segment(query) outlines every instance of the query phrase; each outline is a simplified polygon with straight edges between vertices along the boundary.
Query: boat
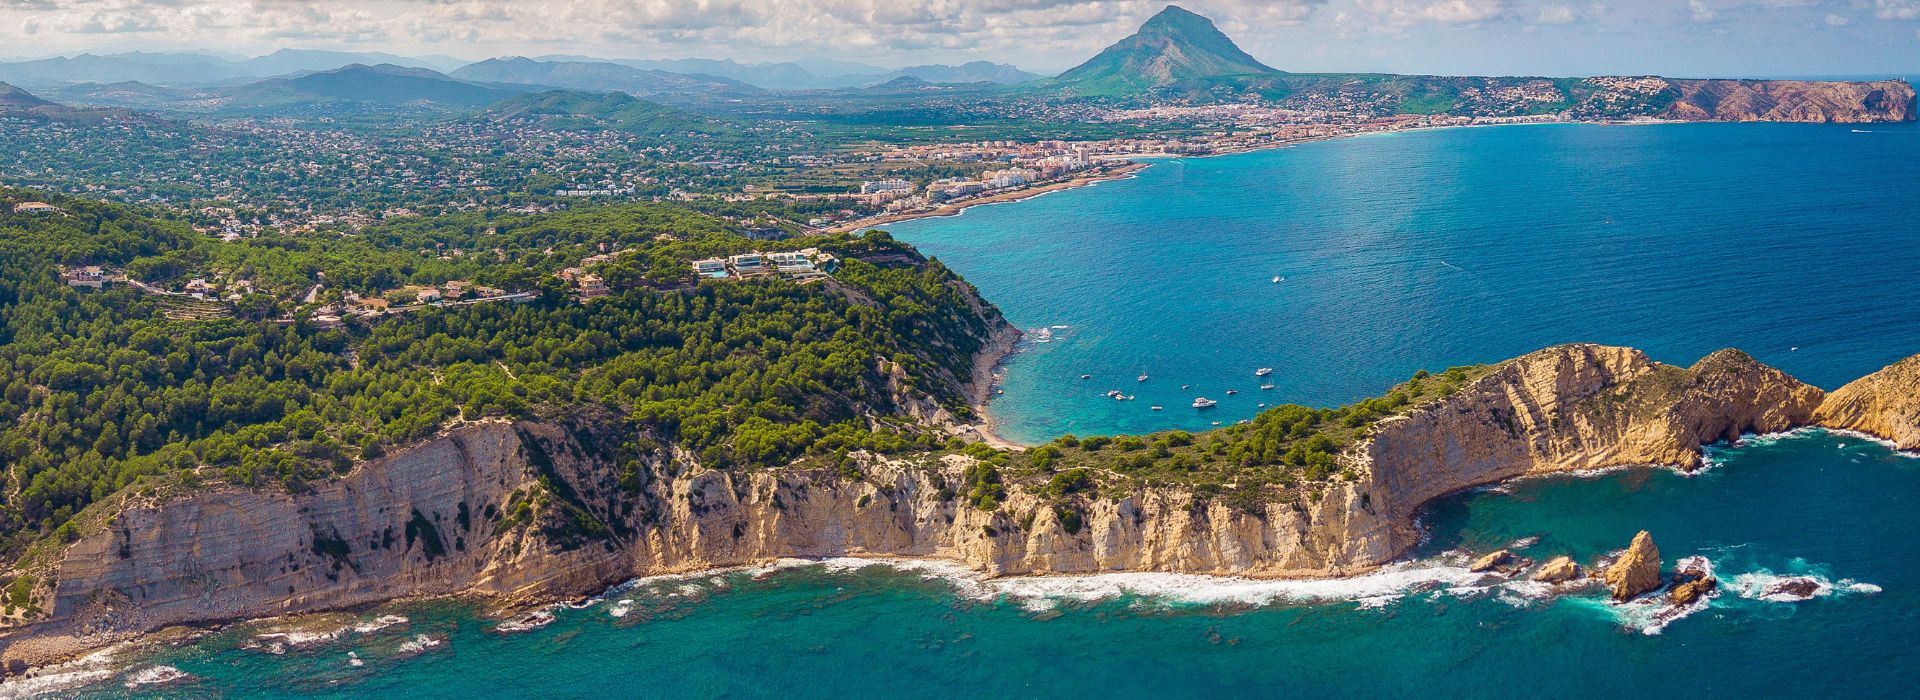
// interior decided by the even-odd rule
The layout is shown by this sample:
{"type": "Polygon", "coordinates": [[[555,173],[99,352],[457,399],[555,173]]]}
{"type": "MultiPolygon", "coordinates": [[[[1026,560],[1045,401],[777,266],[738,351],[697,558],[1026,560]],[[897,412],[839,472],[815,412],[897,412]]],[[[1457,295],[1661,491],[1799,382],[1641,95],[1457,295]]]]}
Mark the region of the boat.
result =
{"type": "Polygon", "coordinates": [[[1256,370],[1254,374],[1263,377],[1272,374],[1273,369],[1269,367],[1263,367],[1256,370]]]}
{"type": "Polygon", "coordinates": [[[1080,379],[1085,380],[1090,379],[1092,375],[1088,374],[1082,374],[1081,376],[1080,374],[1080,379]]]}
{"type": "Polygon", "coordinates": [[[1150,407],[1150,410],[1159,411],[1163,410],[1163,406],[1155,405],[1150,407]]]}
{"type": "Polygon", "coordinates": [[[1149,375],[1144,372],[1137,377],[1137,381],[1142,382],[1149,380],[1149,375]]]}
{"type": "Polygon", "coordinates": [[[1235,395],[1238,393],[1237,390],[1231,390],[1231,389],[1224,392],[1228,395],[1235,395]]]}
{"type": "Polygon", "coordinates": [[[1258,387],[1262,390],[1271,390],[1275,388],[1275,385],[1270,383],[1264,383],[1258,387]]]}
{"type": "Polygon", "coordinates": [[[1104,395],[1110,398],[1118,398],[1122,395],[1120,391],[1116,390],[1110,390],[1104,394],[1104,395]]]}
{"type": "Polygon", "coordinates": [[[1186,389],[1190,388],[1190,385],[1186,384],[1181,385],[1181,389],[1186,389]]]}
{"type": "Polygon", "coordinates": [[[1192,404],[1193,408],[1200,409],[1209,408],[1217,405],[1217,402],[1203,397],[1199,397],[1194,400],[1192,404]]]}
{"type": "Polygon", "coordinates": [[[1277,275],[1272,278],[1272,283],[1279,283],[1283,279],[1277,275]]]}

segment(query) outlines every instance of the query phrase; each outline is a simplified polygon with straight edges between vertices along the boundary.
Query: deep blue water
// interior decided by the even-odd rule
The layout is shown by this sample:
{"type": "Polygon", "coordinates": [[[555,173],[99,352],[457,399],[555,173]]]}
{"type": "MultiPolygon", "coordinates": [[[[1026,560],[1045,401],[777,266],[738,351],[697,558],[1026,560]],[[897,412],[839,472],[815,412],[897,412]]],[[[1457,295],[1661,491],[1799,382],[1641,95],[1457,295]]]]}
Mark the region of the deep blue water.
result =
{"type": "MultiPolygon", "coordinates": [[[[995,697],[1909,697],[1920,654],[1920,550],[1911,513],[1920,501],[1920,460],[1854,437],[1808,431],[1716,448],[1712,469],[1691,477],[1649,468],[1528,480],[1441,500],[1424,519],[1433,537],[1409,562],[1384,573],[1341,582],[1251,582],[1179,576],[1133,575],[982,581],[951,571],[828,563],[647,581],[537,629],[506,635],[468,602],[434,601],[387,606],[302,625],[327,632],[393,614],[407,623],[273,651],[271,622],[236,626],[184,645],[128,652],[79,694],[88,697],[995,697]],[[1511,545],[1538,559],[1565,553],[1584,561],[1621,547],[1641,528],[1653,532],[1666,561],[1704,556],[1727,586],[1703,609],[1659,627],[1643,609],[1610,606],[1591,593],[1558,597],[1463,571],[1465,554],[1511,545]],[[1813,576],[1823,595],[1797,602],[1758,599],[1781,576],[1813,576]],[[164,665],[191,675],[168,685],[125,686],[133,675],[164,665]]],[[[1251,415],[1260,400],[1332,404],[1370,395],[1418,369],[1501,359],[1552,343],[1585,340],[1634,345],[1677,363],[1732,345],[1829,388],[1919,350],[1920,129],[1778,126],[1510,127],[1368,137],[1232,157],[1164,162],[1131,179],[895,228],[966,275],[1023,327],[1070,326],[1015,358],[994,414],[1016,438],[1191,426],[1251,415]],[[1213,417],[1185,408],[1195,393],[1223,400],[1213,417]],[[1257,391],[1252,368],[1274,366],[1276,390],[1257,391]],[[1109,387],[1137,394],[1134,403],[1100,398],[1109,387]]]]}
{"type": "Polygon", "coordinates": [[[1642,126],[1543,125],[1375,135],[1234,156],[1161,162],[1128,180],[891,226],[891,230],[966,276],[1025,330],[1068,325],[1009,361],[1002,399],[990,409],[1003,435],[1038,442],[1060,435],[1142,432],[1251,417],[1262,402],[1337,405],[1377,394],[1420,369],[1503,360],[1553,343],[1589,341],[1640,347],[1664,362],[1689,363],[1719,348],[1738,347],[1811,383],[1833,388],[1920,349],[1920,127],[1767,124],[1642,126]],[[1272,391],[1258,391],[1254,368],[1274,367],[1272,391]],[[1204,413],[1189,407],[1196,395],[1222,402],[1204,413]],[[1113,388],[1138,397],[1122,403],[1103,396],[1113,388]]]}

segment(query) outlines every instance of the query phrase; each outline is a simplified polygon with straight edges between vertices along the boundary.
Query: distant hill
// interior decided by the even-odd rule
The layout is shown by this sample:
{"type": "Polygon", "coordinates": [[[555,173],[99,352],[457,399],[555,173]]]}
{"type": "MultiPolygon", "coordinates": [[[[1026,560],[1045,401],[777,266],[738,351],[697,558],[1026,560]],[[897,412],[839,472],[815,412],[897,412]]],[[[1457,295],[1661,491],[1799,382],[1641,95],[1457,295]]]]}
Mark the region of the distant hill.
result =
{"type": "Polygon", "coordinates": [[[0,82],[0,116],[32,119],[38,121],[89,121],[115,117],[134,116],[133,112],[122,109],[68,106],[45,99],[11,84],[0,82]]]}
{"type": "Polygon", "coordinates": [[[935,83],[965,83],[988,82],[1011,85],[1035,81],[1042,77],[1010,65],[978,61],[957,66],[936,64],[890,70],[865,64],[820,60],[801,62],[740,63],[730,59],[720,60],[693,58],[660,60],[602,59],[579,56],[543,56],[534,60],[591,63],[609,63],[644,70],[724,78],[767,90],[813,90],[876,86],[904,76],[913,77],[935,83]]]}
{"type": "Polygon", "coordinates": [[[275,78],[217,91],[223,98],[222,111],[287,110],[318,111],[333,107],[457,109],[471,109],[496,103],[525,91],[458,80],[432,70],[383,64],[371,66],[357,64],[337,69],[310,73],[287,78],[275,78]]]}
{"type": "Polygon", "coordinates": [[[542,61],[521,57],[492,58],[454,70],[453,77],[478,82],[620,92],[646,97],[699,96],[746,96],[764,93],[762,89],[727,78],[641,69],[609,62],[557,61],[542,61]]]}
{"type": "Polygon", "coordinates": [[[169,53],[133,52],[105,55],[90,54],[24,61],[0,62],[0,79],[13,83],[40,86],[80,83],[118,83],[132,81],[161,86],[206,86],[301,73],[331,70],[355,64],[374,65],[385,64],[416,68],[435,68],[451,60],[417,59],[381,53],[323,51],[283,49],[267,56],[238,60],[201,53],[169,53]]]}
{"type": "Polygon", "coordinates": [[[1088,61],[1056,77],[1052,84],[1081,95],[1104,95],[1136,93],[1242,76],[1269,76],[1282,73],[1263,64],[1242,50],[1207,18],[1175,6],[1169,6],[1141,26],[1136,33],[1110,46],[1088,61]]]}
{"type": "Polygon", "coordinates": [[[38,97],[29,92],[7,83],[0,82],[0,113],[29,110],[33,108],[55,105],[55,103],[38,97]]]}
{"type": "Polygon", "coordinates": [[[1022,70],[1009,64],[999,64],[983,61],[975,61],[956,66],[934,64],[909,67],[894,71],[891,75],[917,78],[932,83],[964,83],[987,82],[1009,85],[1015,85],[1040,80],[1043,76],[1022,70]]]}
{"type": "Polygon", "coordinates": [[[557,90],[516,96],[494,105],[480,114],[482,118],[494,120],[533,119],[552,129],[581,129],[602,128],[644,135],[701,134],[718,136],[737,133],[728,123],[618,92],[592,92],[573,90],[557,90]]]}

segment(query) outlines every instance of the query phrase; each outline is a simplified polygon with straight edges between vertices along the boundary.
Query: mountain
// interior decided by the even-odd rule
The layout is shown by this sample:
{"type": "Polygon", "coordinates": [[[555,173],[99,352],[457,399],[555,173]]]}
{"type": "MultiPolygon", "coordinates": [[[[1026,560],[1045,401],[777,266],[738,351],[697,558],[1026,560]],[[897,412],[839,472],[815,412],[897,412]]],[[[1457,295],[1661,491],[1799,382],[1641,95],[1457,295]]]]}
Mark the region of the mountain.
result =
{"type": "Polygon", "coordinates": [[[546,61],[609,63],[644,70],[724,78],[767,90],[813,90],[876,86],[903,76],[909,76],[935,83],[962,83],[991,82],[1011,85],[1039,80],[1041,76],[1021,70],[1011,65],[977,61],[958,66],[934,64],[891,70],[865,64],[822,60],[791,62],[740,63],[730,59],[720,60],[697,58],[671,59],[605,59],[566,55],[548,55],[533,60],[546,61]]]}
{"type": "Polygon", "coordinates": [[[113,117],[130,117],[136,114],[128,110],[108,108],[68,106],[48,100],[8,83],[0,82],[0,116],[28,119],[38,121],[95,121],[113,117]]]}
{"type": "Polygon", "coordinates": [[[1136,33],[1110,46],[1088,61],[1056,77],[1053,84],[1075,93],[1084,95],[1129,94],[1245,76],[1271,76],[1281,72],[1261,63],[1243,51],[1207,18],[1176,6],[1169,6],[1141,26],[1136,33]]]}
{"type": "Polygon", "coordinates": [[[220,108],[226,111],[275,111],[347,108],[388,108],[471,109],[495,103],[526,91],[458,80],[432,70],[384,64],[372,66],[355,64],[346,67],[283,78],[270,79],[219,91],[225,102],[220,108]]]}
{"type": "Polygon", "coordinates": [[[6,113],[29,110],[38,107],[53,106],[55,103],[38,97],[29,92],[7,83],[0,82],[0,113],[6,113]]]}
{"type": "Polygon", "coordinates": [[[889,75],[912,77],[932,83],[966,83],[987,82],[1014,85],[1040,80],[1042,76],[1022,70],[1010,64],[997,64],[985,61],[975,61],[956,66],[936,64],[906,67],[889,75]]]}
{"type": "Polygon", "coordinates": [[[208,83],[246,75],[245,71],[232,62],[218,57],[201,54],[126,53],[110,55],[82,54],[75,56],[0,63],[0,79],[11,83],[41,86],[88,82],[107,82],[137,81],[154,84],[208,83]]]}
{"type": "Polygon", "coordinates": [[[641,69],[609,62],[571,61],[543,61],[520,57],[490,59],[465,66],[453,72],[453,77],[477,82],[623,92],[646,97],[671,96],[753,95],[765,92],[757,87],[726,78],[641,69]]]}
{"type": "Polygon", "coordinates": [[[176,53],[130,52],[106,55],[82,54],[75,56],[0,63],[0,79],[15,83],[40,86],[80,83],[116,83],[132,81],[161,86],[206,86],[299,73],[332,70],[355,64],[374,65],[385,64],[416,68],[438,68],[449,62],[455,67],[461,62],[445,57],[411,58],[383,53],[325,51],[284,49],[266,56],[240,60],[204,53],[176,53]]]}
{"type": "Polygon", "coordinates": [[[428,60],[411,58],[381,52],[347,52],[316,50],[282,49],[268,55],[254,58],[239,63],[248,75],[264,77],[282,75],[299,72],[315,72],[332,70],[356,64],[369,65],[389,65],[412,68],[439,69],[444,67],[428,60]]]}
{"type": "Polygon", "coordinates": [[[717,135],[734,133],[732,126],[727,123],[665,105],[640,99],[621,92],[593,92],[573,90],[559,90],[515,96],[492,106],[481,114],[481,118],[500,121],[523,119],[538,121],[550,129],[584,129],[601,128],[645,135],[659,135],[691,133],[717,135]]]}

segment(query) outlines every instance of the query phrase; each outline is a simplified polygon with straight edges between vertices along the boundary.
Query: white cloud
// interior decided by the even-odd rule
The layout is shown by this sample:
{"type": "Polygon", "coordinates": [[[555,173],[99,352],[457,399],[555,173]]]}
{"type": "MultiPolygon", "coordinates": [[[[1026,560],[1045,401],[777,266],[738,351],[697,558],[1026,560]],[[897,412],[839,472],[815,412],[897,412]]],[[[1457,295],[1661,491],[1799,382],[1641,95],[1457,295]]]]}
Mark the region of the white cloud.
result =
{"type": "Polygon", "coordinates": [[[1876,17],[1883,19],[1906,20],[1920,19],[1920,0],[1875,0],[1876,17]]]}
{"type": "Polygon", "coordinates": [[[1850,24],[1851,20],[1844,16],[1836,14],[1828,14],[1823,18],[1826,25],[1832,27],[1842,27],[1850,24]]]}
{"type": "Polygon", "coordinates": [[[1470,25],[1511,18],[1514,10],[1503,0],[1433,0],[1427,3],[1414,0],[1357,0],[1356,6],[1374,20],[1376,29],[1401,30],[1420,25],[1470,25]]]}
{"type": "Polygon", "coordinates": [[[1564,5],[1547,5],[1540,8],[1534,20],[1535,24],[1569,24],[1575,21],[1576,13],[1571,7],[1564,5]]]}
{"type": "MultiPolygon", "coordinates": [[[[794,56],[867,52],[913,60],[923,51],[997,53],[1000,61],[1049,55],[1080,56],[1118,39],[1165,6],[1166,0],[545,0],[537,3],[514,0],[0,0],[0,47],[26,34],[39,33],[38,47],[100,47],[103,34],[152,34],[143,43],[264,51],[298,40],[313,45],[481,54],[562,52],[641,57],[701,54],[749,57],[767,53],[794,56]]],[[[1254,41],[1267,30],[1301,25],[1330,0],[1191,0],[1186,6],[1211,17],[1238,37],[1254,41]]],[[[1442,0],[1435,12],[1464,17],[1489,0],[1442,0]]]]}
{"type": "Polygon", "coordinates": [[[1717,16],[1717,12],[1699,0],[1688,0],[1690,15],[1693,21],[1705,23],[1714,21],[1717,16]]]}

